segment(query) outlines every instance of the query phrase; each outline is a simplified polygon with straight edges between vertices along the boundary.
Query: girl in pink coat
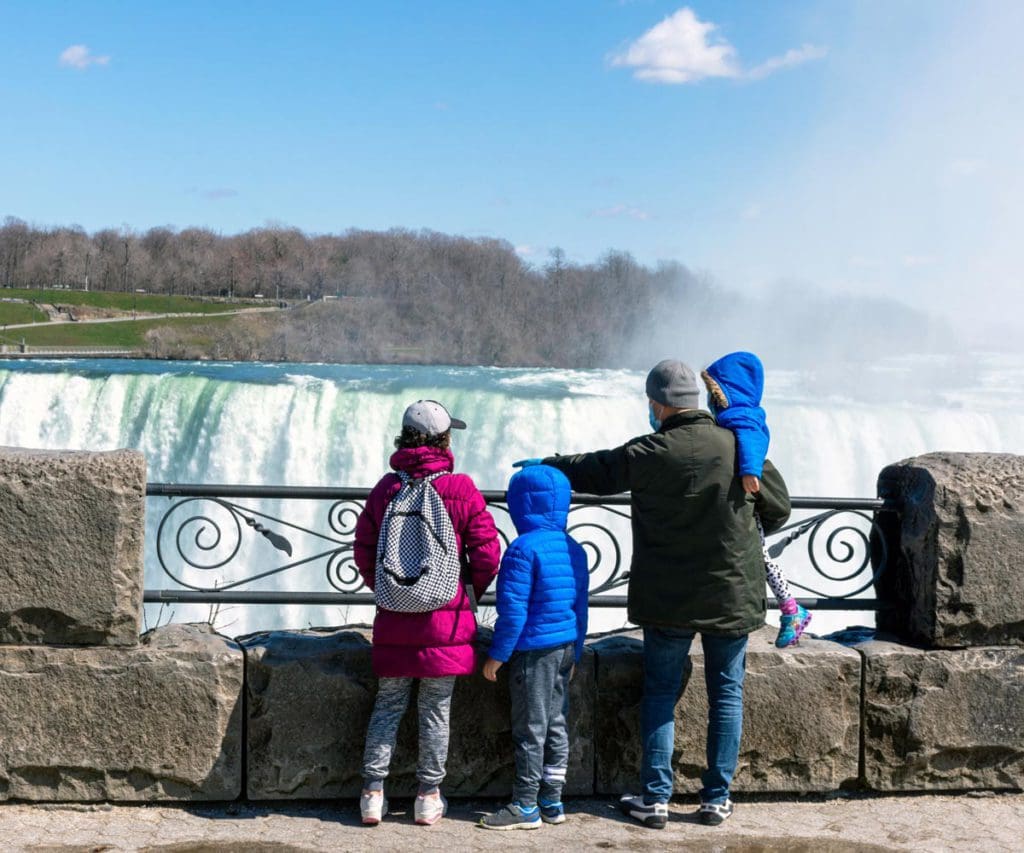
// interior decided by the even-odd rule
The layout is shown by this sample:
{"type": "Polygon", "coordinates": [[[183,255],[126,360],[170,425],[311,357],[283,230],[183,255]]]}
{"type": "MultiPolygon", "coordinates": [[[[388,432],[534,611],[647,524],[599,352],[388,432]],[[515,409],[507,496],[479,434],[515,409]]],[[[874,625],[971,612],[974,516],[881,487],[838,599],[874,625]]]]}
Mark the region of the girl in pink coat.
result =
{"type": "MultiPolygon", "coordinates": [[[[448,747],[450,703],[456,676],[474,673],[476,663],[474,645],[476,626],[468,585],[478,599],[492,582],[498,570],[500,549],[495,525],[482,496],[469,475],[452,473],[455,461],[450,448],[450,429],[465,429],[465,423],[452,417],[439,402],[421,400],[409,406],[403,415],[402,434],[395,439],[396,451],[390,458],[391,468],[418,479],[447,471],[432,482],[452,522],[464,575],[452,600],[438,609],[425,612],[398,612],[378,607],[373,628],[372,663],[380,684],[368,728],[363,765],[364,787],[360,801],[363,824],[377,824],[388,811],[382,783],[387,775],[401,717],[407,706],[414,678],[418,679],[419,749],[417,772],[419,791],[414,805],[417,824],[432,825],[444,815],[447,805],[438,788],[444,777],[448,747]]],[[[388,503],[400,490],[403,482],[396,473],[388,473],[373,488],[355,528],[354,559],[367,587],[374,589],[379,531],[388,503]]]]}

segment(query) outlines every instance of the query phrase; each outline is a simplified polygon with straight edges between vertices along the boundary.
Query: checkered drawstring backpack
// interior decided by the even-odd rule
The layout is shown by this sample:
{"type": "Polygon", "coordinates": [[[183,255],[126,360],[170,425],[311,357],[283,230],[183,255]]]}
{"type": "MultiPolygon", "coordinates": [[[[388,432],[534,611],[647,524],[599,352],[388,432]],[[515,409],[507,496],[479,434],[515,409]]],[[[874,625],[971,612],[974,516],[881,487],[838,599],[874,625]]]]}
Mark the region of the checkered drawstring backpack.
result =
{"type": "Polygon", "coordinates": [[[378,606],[388,610],[403,612],[425,612],[435,610],[449,603],[459,589],[461,567],[454,528],[441,497],[433,485],[433,480],[447,472],[440,472],[421,479],[414,479],[404,472],[397,472],[403,485],[387,505],[380,528],[375,571],[375,599],[378,606]]]}

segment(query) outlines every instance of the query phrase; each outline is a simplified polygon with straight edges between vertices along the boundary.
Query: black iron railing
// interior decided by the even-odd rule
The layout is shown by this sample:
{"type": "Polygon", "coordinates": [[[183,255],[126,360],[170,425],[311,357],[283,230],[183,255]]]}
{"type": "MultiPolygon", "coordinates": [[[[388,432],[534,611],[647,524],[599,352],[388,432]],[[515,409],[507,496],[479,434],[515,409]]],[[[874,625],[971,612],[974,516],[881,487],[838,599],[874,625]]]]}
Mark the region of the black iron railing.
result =
{"type": "MultiPolygon", "coordinates": [[[[144,590],[146,603],[176,603],[308,605],[366,605],[374,602],[353,561],[353,541],[356,521],[370,490],[362,488],[150,484],[146,487],[149,498],[167,498],[168,504],[150,504],[150,525],[156,526],[155,556],[162,574],[174,586],[144,590]]],[[[881,499],[796,497],[792,499],[795,520],[768,538],[769,554],[780,563],[803,606],[824,610],[875,610],[876,598],[864,597],[887,566],[886,543],[878,528],[878,514],[888,510],[881,499]]],[[[592,607],[625,607],[630,554],[630,496],[600,497],[576,494],[570,508],[569,532],[584,546],[590,561],[592,607]]],[[[515,535],[502,491],[484,491],[484,496],[495,517],[504,545],[515,535]]],[[[487,594],[480,603],[493,604],[493,594],[487,594]]]]}

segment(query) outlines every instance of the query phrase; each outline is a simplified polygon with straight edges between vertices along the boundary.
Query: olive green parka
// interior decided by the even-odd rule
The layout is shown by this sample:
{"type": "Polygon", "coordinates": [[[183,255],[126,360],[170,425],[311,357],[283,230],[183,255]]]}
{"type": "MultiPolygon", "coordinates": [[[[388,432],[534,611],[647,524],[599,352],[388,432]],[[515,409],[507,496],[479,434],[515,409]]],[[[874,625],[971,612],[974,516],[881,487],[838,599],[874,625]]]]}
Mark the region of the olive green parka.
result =
{"type": "Polygon", "coordinates": [[[577,455],[548,457],[542,461],[564,472],[575,491],[598,495],[631,492],[633,550],[628,589],[628,616],[637,625],[692,630],[731,638],[746,635],[763,625],[766,609],[764,560],[754,516],[755,509],[767,534],[783,526],[790,515],[790,499],[783,478],[770,462],[765,463],[759,494],[746,495],[736,469],[735,439],[733,433],[717,426],[710,412],[688,409],[667,418],[657,432],[635,438],[618,448],[577,455]]]}

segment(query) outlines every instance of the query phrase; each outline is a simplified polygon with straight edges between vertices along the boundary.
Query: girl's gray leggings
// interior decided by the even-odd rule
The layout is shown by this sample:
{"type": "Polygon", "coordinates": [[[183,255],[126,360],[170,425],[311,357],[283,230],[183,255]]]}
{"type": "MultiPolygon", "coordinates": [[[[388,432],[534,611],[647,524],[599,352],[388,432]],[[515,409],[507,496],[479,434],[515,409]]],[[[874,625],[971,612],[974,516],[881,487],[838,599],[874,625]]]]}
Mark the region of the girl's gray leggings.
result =
{"type": "Polygon", "coordinates": [[[438,785],[444,780],[449,741],[449,726],[451,699],[455,683],[455,676],[432,678],[380,678],[375,705],[369,722],[363,761],[363,775],[366,783],[378,782],[387,777],[401,719],[406,710],[414,681],[418,681],[419,750],[416,776],[422,787],[438,785]]]}

